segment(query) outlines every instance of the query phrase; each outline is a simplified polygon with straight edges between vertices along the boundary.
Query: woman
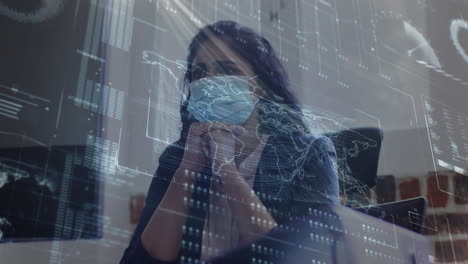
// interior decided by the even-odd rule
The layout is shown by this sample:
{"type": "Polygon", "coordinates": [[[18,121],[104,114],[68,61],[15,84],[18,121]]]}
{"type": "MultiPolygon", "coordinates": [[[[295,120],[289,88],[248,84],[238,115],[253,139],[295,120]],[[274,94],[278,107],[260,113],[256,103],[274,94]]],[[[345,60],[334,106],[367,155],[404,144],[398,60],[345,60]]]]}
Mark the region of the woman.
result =
{"type": "Polygon", "coordinates": [[[312,136],[302,120],[302,113],[290,91],[286,72],[268,41],[250,29],[229,21],[222,21],[202,28],[189,45],[188,65],[184,80],[189,93],[181,108],[182,126],[180,139],[164,151],[160,158],[159,165],[150,187],[141,219],[130,244],[124,254],[121,263],[167,263],[191,260],[208,260],[267,233],[296,212],[295,208],[305,204],[316,203],[337,204],[339,195],[335,151],[329,138],[312,136]]]}

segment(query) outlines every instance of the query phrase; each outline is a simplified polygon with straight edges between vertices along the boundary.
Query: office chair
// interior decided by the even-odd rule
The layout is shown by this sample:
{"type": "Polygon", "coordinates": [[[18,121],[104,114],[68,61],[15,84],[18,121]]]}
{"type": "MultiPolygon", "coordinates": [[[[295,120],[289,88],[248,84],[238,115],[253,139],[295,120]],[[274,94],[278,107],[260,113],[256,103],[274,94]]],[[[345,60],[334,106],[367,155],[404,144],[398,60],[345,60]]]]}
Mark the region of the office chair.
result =
{"type": "Polygon", "coordinates": [[[352,207],[358,207],[369,204],[369,189],[376,185],[377,172],[380,150],[383,138],[381,128],[365,127],[339,131],[339,132],[324,134],[329,137],[333,143],[335,147],[337,155],[337,162],[339,174],[340,194],[345,196],[347,201],[346,205],[352,207]]]}
{"type": "Polygon", "coordinates": [[[368,190],[376,185],[377,172],[380,150],[383,138],[383,134],[380,128],[365,127],[325,134],[334,144],[336,150],[340,183],[340,193],[347,198],[346,206],[352,207],[361,212],[380,219],[411,230],[418,233],[422,233],[424,224],[426,204],[426,200],[422,197],[418,197],[389,203],[374,205],[369,205],[368,190]]]}

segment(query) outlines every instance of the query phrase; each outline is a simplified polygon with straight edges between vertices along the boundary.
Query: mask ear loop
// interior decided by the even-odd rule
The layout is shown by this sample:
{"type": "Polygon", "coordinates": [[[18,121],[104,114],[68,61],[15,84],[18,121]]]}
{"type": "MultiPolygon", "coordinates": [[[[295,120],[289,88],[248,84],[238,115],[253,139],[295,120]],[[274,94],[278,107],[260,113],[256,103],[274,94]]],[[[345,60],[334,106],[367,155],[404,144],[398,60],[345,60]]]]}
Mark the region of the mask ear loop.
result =
{"type": "Polygon", "coordinates": [[[256,75],[247,79],[249,81],[257,78],[259,75],[256,75]]]}
{"type": "MultiPolygon", "coordinates": [[[[253,103],[256,104],[261,100],[262,96],[256,95],[258,94],[253,93],[254,90],[258,88],[257,87],[252,85],[252,89],[253,87],[252,93],[257,100],[253,103]]],[[[247,81],[249,82],[250,85],[250,81],[253,80],[257,79],[259,75],[255,75],[255,76],[248,78],[247,77],[247,81]]]]}

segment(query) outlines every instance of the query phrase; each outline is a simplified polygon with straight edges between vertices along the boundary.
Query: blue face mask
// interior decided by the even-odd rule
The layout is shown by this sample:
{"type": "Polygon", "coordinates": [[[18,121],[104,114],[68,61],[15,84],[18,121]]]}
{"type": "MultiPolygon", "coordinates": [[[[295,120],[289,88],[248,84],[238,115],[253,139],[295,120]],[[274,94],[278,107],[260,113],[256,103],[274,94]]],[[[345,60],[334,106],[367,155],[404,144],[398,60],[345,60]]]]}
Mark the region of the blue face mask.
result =
{"type": "Polygon", "coordinates": [[[245,123],[254,110],[255,104],[251,96],[249,85],[249,77],[245,76],[218,76],[203,78],[190,83],[190,89],[191,93],[188,106],[188,110],[199,122],[212,122],[216,121],[239,125],[245,123]]]}

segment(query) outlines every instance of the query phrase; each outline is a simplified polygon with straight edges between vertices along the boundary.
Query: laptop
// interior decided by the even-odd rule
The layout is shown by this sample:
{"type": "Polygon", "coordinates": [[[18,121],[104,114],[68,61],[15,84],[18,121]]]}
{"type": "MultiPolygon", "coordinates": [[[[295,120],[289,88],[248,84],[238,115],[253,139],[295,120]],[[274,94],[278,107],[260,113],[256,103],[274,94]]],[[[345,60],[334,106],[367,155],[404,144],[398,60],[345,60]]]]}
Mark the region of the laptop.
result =
{"type": "Polygon", "coordinates": [[[356,210],[377,218],[381,219],[388,222],[408,229],[417,233],[422,233],[425,221],[426,201],[424,197],[417,197],[415,198],[387,203],[366,207],[357,208],[356,210]]]}

